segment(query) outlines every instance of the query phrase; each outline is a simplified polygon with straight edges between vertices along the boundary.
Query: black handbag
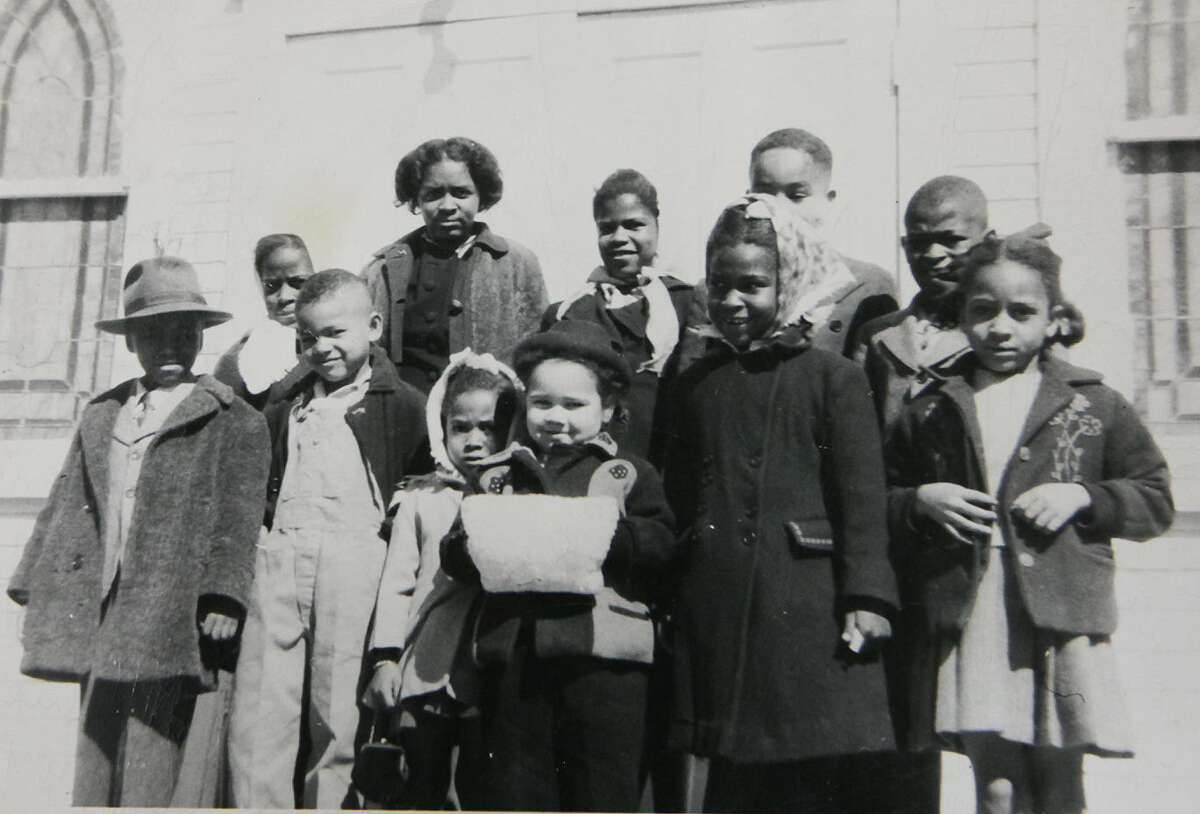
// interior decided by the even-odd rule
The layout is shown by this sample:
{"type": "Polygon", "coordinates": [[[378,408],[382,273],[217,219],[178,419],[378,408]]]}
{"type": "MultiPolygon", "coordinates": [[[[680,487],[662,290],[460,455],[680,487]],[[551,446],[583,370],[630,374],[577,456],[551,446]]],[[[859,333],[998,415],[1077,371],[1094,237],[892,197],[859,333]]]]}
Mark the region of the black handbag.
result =
{"type": "Polygon", "coordinates": [[[352,772],[352,780],[355,787],[367,800],[390,807],[398,806],[402,802],[410,776],[410,771],[405,750],[399,742],[398,727],[393,732],[392,723],[398,716],[377,712],[371,725],[367,741],[359,750],[352,772]]]}

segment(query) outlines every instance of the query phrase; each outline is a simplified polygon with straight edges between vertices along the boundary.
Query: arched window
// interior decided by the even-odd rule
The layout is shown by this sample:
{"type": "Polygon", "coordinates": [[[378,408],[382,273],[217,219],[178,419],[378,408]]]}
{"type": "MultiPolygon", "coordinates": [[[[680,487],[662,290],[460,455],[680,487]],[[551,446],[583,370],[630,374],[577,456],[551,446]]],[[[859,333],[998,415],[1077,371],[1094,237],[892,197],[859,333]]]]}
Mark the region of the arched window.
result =
{"type": "Polygon", "coordinates": [[[107,383],[113,345],[92,326],[96,319],[114,315],[117,309],[126,192],[117,177],[120,61],[110,12],[97,0],[10,0],[0,22],[0,407],[0,438],[50,437],[67,433],[98,384],[107,383]]]}

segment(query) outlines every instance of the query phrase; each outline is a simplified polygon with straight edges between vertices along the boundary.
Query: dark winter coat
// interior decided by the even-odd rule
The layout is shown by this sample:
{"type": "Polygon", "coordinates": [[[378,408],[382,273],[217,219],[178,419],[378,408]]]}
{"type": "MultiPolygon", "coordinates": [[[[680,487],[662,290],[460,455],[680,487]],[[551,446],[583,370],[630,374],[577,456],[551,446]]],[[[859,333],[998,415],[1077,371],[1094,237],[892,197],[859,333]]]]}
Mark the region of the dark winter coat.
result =
{"type": "Polygon", "coordinates": [[[968,348],[966,338],[958,329],[950,329],[938,336],[930,353],[934,360],[924,366],[919,362],[914,337],[904,323],[915,311],[915,304],[906,308],[873,319],[860,328],[861,355],[863,363],[875,400],[881,426],[886,437],[915,393],[920,391],[929,380],[929,374],[922,369],[927,367],[932,373],[945,374],[963,355],[968,348]]]}
{"type": "Polygon", "coordinates": [[[884,481],[879,437],[865,376],[854,362],[782,337],[766,349],[740,354],[714,340],[709,355],[675,380],[669,391],[671,441],[665,471],[668,496],[686,536],[674,621],[676,692],[675,739],[682,748],[741,762],[777,762],[892,748],[893,738],[881,662],[854,656],[839,642],[846,610],[861,608],[889,614],[897,603],[895,581],[888,561],[884,481]]]}
{"type": "MultiPolygon", "coordinates": [[[[1166,460],[1130,404],[1117,392],[1101,384],[1101,375],[1050,357],[1042,361],[1042,381],[1019,438],[1017,451],[1007,464],[999,486],[987,483],[973,390],[964,375],[936,381],[907,407],[888,443],[889,515],[899,565],[919,586],[919,596],[932,631],[960,631],[967,620],[988,560],[988,540],[980,539],[973,548],[957,543],[927,521],[912,522],[916,488],[923,483],[952,482],[997,496],[998,523],[1019,567],[1015,571],[1023,603],[1037,627],[1072,634],[1110,635],[1117,627],[1112,537],[1145,541],[1169,529],[1174,511],[1166,460]],[[1010,510],[1013,500],[1037,484],[1058,482],[1082,484],[1092,499],[1091,509],[1053,535],[1042,534],[1014,517],[1010,510]]],[[[974,357],[967,356],[959,370],[968,373],[974,357]]]]}
{"type": "MultiPolygon", "coordinates": [[[[432,470],[426,427],[424,396],[413,387],[402,381],[381,348],[372,347],[370,359],[372,367],[367,391],[361,402],[347,410],[346,419],[356,439],[365,467],[375,478],[379,492],[387,502],[402,479],[409,475],[426,473],[432,470]]],[[[264,525],[271,528],[288,456],[288,419],[292,405],[312,390],[317,374],[311,371],[265,411],[270,433],[272,455],[264,525]]],[[[386,539],[391,530],[386,528],[382,532],[386,539]]]]}
{"type": "Polygon", "coordinates": [[[22,673],[51,680],[80,681],[87,677],[120,681],[189,678],[197,688],[211,688],[215,677],[203,663],[196,617],[202,600],[215,599],[244,609],[251,583],[269,464],[269,439],[264,419],[217,380],[202,375],[191,393],[171,412],[147,450],[137,487],[136,501],[117,586],[108,602],[104,623],[100,625],[105,507],[108,496],[107,470],[113,426],[135,383],[132,379],[95,398],[85,410],[68,455],[7,590],[10,597],[27,608],[24,624],[22,673]]]}
{"type": "MultiPolygon", "coordinates": [[[[450,306],[449,353],[453,354],[467,347],[477,352],[489,352],[505,358],[521,338],[535,331],[548,302],[542,273],[536,257],[528,248],[490,232],[485,224],[477,223],[476,242],[461,261],[451,294],[455,305],[450,306]]],[[[361,273],[370,290],[375,307],[383,317],[383,336],[380,343],[396,366],[402,363],[405,304],[414,261],[411,244],[422,239],[424,226],[379,249],[361,273]]]]}
{"type": "MultiPolygon", "coordinates": [[[[602,299],[590,293],[574,301],[563,315],[563,320],[583,320],[599,324],[622,349],[623,354],[635,372],[624,406],[627,414],[622,421],[610,427],[610,432],[624,453],[650,458],[652,429],[661,376],[653,371],[636,371],[651,355],[651,346],[645,334],[647,318],[644,304],[609,310],[602,299]]],[[[668,275],[663,275],[662,279],[668,290],[682,333],[686,326],[693,303],[693,286],[668,275]]],[[[546,330],[555,322],[559,304],[555,303],[548,308],[542,317],[541,330],[546,330]]]]}

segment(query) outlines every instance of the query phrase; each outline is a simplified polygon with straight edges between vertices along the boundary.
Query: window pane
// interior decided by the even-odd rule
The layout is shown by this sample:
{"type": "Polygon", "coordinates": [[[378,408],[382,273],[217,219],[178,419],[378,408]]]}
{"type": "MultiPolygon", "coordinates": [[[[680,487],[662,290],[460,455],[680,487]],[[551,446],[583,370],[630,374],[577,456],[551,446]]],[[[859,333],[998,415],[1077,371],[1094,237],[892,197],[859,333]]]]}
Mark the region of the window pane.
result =
{"type": "Polygon", "coordinates": [[[0,203],[0,438],[70,427],[82,402],[107,381],[112,346],[93,328],[96,320],[115,313],[119,266],[109,260],[110,248],[122,240],[123,199],[29,199],[0,203]]]}
{"type": "Polygon", "coordinates": [[[5,127],[2,172],[6,179],[82,175],[81,157],[86,160],[85,114],[90,107],[92,86],[87,54],[81,48],[76,27],[56,4],[42,15],[19,51],[11,79],[11,89],[6,99],[8,120],[5,127]]]}

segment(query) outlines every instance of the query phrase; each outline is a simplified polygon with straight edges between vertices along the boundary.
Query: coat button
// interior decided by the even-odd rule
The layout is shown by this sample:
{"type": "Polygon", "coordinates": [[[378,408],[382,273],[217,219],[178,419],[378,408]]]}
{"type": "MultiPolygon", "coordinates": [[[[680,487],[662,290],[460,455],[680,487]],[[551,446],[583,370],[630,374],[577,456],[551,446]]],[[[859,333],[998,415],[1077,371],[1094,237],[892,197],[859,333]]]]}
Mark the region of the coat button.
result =
{"type": "Polygon", "coordinates": [[[71,566],[71,570],[76,571],[81,569],[83,563],[83,559],[82,555],[75,555],[72,561],[71,566]]]}
{"type": "Polygon", "coordinates": [[[449,308],[448,312],[450,316],[457,316],[463,313],[464,309],[463,303],[456,299],[452,299],[449,308]]]}
{"type": "Polygon", "coordinates": [[[755,541],[756,537],[756,533],[753,531],[748,531],[743,535],[742,540],[743,545],[747,546],[751,546],[755,541]]]}
{"type": "Polygon", "coordinates": [[[1026,446],[1021,446],[1018,450],[1018,458],[1022,461],[1028,462],[1031,458],[1031,453],[1030,449],[1026,446]]]}
{"type": "Polygon", "coordinates": [[[83,511],[90,513],[92,510],[92,508],[90,504],[84,504],[83,507],[83,511]]]}
{"type": "Polygon", "coordinates": [[[828,324],[829,329],[833,332],[840,332],[843,327],[843,322],[839,319],[832,319],[828,324]]]}
{"type": "Polygon", "coordinates": [[[135,494],[135,489],[133,488],[126,489],[124,494],[125,498],[130,499],[134,498],[135,494]]]}
{"type": "Polygon", "coordinates": [[[1032,554],[1028,552],[1021,552],[1018,556],[1018,561],[1022,566],[1031,567],[1035,564],[1035,560],[1032,554]]]}

